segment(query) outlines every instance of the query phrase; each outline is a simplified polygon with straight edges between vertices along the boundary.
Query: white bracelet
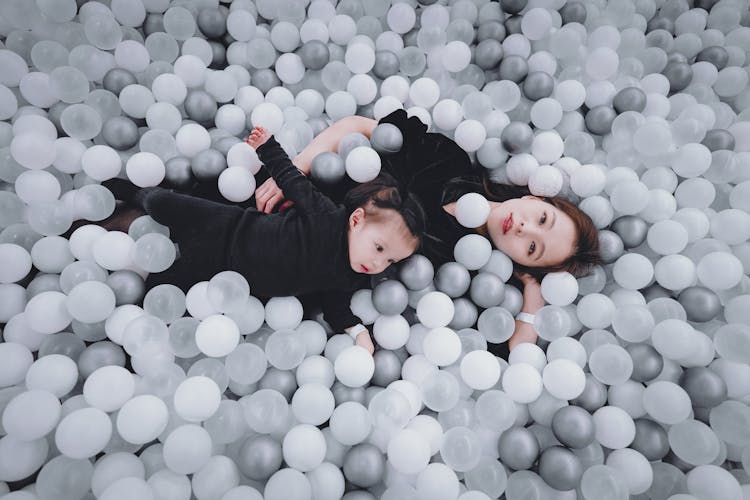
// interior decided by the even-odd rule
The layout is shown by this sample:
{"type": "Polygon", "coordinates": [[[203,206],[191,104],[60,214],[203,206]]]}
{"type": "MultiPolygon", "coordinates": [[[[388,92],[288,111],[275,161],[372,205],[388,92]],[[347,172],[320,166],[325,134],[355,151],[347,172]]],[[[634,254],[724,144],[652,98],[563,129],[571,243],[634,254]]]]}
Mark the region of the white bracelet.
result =
{"type": "Polygon", "coordinates": [[[524,312],[519,312],[515,319],[519,321],[533,325],[534,323],[535,315],[533,314],[528,313],[524,312]]]}
{"type": "Polygon", "coordinates": [[[359,323],[347,329],[346,330],[346,331],[351,338],[355,340],[360,333],[367,330],[365,326],[363,324],[359,323]]]}

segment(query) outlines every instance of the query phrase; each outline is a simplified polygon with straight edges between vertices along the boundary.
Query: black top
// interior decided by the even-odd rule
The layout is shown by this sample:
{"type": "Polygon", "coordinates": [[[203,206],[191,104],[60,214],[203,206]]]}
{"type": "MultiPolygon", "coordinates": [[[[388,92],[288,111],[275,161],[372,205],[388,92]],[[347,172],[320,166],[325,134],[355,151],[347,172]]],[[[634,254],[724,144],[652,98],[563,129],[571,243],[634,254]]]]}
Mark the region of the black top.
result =
{"type": "Polygon", "coordinates": [[[266,297],[317,294],[326,320],[334,330],[339,331],[361,322],[350,310],[351,295],[355,290],[370,285],[369,276],[352,271],[348,254],[348,212],[321,193],[293,164],[274,138],[270,139],[257,149],[257,153],[287,198],[294,201],[294,206],[280,213],[266,214],[254,209],[219,203],[159,188],[148,188],[140,191],[136,200],[152,218],[170,228],[170,238],[178,244],[180,256],[167,271],[150,275],[147,282],[149,287],[162,283],[172,283],[186,291],[195,282],[209,279],[218,271],[233,270],[247,278],[252,295],[266,297]]]}

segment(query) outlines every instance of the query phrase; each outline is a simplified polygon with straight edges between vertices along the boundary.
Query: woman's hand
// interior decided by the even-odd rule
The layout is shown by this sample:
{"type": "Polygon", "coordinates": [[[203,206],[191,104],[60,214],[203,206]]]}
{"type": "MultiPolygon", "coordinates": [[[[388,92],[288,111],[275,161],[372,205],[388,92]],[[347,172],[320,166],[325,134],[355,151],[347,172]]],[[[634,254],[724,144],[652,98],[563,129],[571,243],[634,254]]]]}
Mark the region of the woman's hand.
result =
{"type": "Polygon", "coordinates": [[[540,286],[540,284],[535,277],[528,273],[516,271],[513,272],[514,276],[520,280],[525,287],[532,285],[540,286]]]}
{"type": "MultiPolygon", "coordinates": [[[[276,205],[280,202],[284,200],[284,195],[282,191],[275,182],[273,178],[269,178],[257,188],[255,192],[256,204],[257,209],[265,213],[271,213],[276,205]]],[[[278,208],[280,212],[294,203],[290,201],[286,201],[278,208]]]]}

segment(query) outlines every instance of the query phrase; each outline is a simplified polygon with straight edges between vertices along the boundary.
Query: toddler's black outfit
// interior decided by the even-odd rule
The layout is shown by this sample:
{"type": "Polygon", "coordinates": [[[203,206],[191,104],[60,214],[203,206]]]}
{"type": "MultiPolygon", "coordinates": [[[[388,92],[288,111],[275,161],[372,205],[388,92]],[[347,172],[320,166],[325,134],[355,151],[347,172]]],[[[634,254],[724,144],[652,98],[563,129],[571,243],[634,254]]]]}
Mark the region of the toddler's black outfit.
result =
{"type": "Polygon", "coordinates": [[[257,154],[285,195],[295,205],[280,213],[266,214],[255,209],[219,203],[157,187],[139,190],[132,200],[158,222],[170,228],[170,238],[179,245],[179,257],[171,267],[164,272],[151,274],[146,281],[147,288],[164,283],[174,284],[185,291],[194,283],[207,280],[220,271],[233,270],[243,275],[249,282],[251,294],[262,297],[319,294],[324,318],[336,332],[361,322],[350,310],[350,299],[353,291],[369,286],[369,276],[351,270],[348,248],[348,212],[320,192],[294,165],[275,139],[271,138],[257,149],[257,154]]]}

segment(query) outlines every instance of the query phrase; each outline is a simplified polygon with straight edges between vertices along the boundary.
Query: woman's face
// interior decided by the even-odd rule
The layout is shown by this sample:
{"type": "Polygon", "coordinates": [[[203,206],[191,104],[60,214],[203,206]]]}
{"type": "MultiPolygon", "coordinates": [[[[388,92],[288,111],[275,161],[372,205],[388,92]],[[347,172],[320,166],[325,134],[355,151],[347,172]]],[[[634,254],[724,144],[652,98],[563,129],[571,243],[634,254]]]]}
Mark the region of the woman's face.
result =
{"type": "Polygon", "coordinates": [[[573,254],[577,232],[572,218],[556,207],[535,196],[528,195],[521,198],[510,199],[504,202],[493,204],[487,221],[487,232],[494,245],[516,263],[528,267],[542,267],[558,265],[573,254]]]}

